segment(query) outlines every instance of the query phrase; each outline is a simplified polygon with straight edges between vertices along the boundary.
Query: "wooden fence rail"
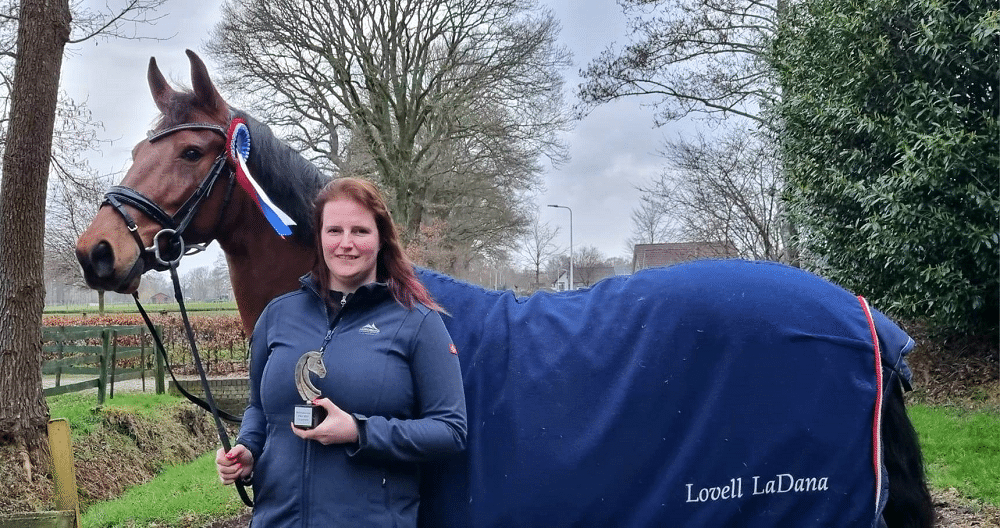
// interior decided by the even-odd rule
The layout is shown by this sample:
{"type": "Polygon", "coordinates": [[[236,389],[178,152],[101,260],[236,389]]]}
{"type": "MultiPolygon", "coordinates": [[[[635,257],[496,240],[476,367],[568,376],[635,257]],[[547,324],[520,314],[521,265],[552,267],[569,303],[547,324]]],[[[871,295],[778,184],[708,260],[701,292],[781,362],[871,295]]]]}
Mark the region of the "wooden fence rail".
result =
{"type": "Polygon", "coordinates": [[[42,375],[55,375],[55,386],[44,389],[44,395],[49,396],[97,388],[98,405],[103,405],[107,392],[113,399],[115,382],[141,378],[144,390],[147,371],[151,371],[155,382],[155,393],[160,394],[165,392],[163,360],[151,344],[146,328],[142,326],[54,326],[43,328],[43,352],[56,357],[43,363],[42,375]],[[94,376],[94,378],[63,385],[62,375],[75,375],[94,376]],[[121,346],[119,337],[137,335],[138,346],[121,346]],[[138,357],[138,367],[117,369],[121,361],[138,357]],[[153,362],[152,369],[146,366],[153,362]]]}

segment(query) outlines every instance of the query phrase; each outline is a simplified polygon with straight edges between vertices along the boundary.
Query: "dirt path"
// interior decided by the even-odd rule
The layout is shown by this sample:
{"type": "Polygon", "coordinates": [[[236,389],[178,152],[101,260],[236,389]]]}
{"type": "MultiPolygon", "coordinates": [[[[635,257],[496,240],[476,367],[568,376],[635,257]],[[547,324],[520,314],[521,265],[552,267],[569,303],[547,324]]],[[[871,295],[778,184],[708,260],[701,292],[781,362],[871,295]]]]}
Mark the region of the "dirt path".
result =
{"type": "Polygon", "coordinates": [[[937,519],[937,528],[1000,528],[1000,508],[991,505],[974,503],[960,497],[956,490],[930,490],[934,502],[937,519]]]}

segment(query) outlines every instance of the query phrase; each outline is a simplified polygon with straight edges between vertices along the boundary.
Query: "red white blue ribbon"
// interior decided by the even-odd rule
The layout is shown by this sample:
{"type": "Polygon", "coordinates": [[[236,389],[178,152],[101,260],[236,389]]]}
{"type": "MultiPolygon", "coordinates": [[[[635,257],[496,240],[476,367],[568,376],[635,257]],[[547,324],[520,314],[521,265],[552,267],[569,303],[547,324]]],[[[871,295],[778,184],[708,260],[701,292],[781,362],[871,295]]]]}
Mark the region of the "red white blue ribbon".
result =
{"type": "Polygon", "coordinates": [[[253,199],[276,232],[283,237],[292,234],[291,226],[297,223],[273,203],[264,191],[251,175],[246,163],[250,153],[251,146],[249,129],[243,119],[237,118],[230,123],[227,142],[227,157],[233,165],[237,180],[241,186],[253,199]]]}

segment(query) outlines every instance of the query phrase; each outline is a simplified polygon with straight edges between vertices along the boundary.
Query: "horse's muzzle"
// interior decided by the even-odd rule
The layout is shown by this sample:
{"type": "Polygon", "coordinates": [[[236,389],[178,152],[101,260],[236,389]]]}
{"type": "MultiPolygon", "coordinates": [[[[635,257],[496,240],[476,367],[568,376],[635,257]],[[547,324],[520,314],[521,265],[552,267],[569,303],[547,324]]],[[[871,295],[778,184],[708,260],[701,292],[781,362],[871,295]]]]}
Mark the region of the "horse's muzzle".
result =
{"type": "Polygon", "coordinates": [[[144,268],[143,259],[137,257],[127,271],[123,273],[117,272],[115,264],[115,255],[113,247],[106,241],[101,241],[88,249],[77,247],[76,254],[82,269],[84,278],[88,286],[93,289],[123,293],[131,293],[137,290],[144,268]]]}

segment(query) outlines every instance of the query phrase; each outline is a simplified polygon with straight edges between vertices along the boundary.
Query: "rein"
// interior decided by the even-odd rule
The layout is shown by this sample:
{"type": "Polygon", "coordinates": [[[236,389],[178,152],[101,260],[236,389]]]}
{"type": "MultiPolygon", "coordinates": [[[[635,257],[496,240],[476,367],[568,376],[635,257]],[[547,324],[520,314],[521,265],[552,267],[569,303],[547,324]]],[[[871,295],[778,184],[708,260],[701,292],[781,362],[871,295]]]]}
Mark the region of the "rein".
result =
{"type": "MultiPolygon", "coordinates": [[[[151,320],[141,305],[137,293],[132,293],[135,302],[177,387],[189,400],[212,414],[223,449],[228,452],[232,447],[222,419],[238,424],[242,419],[219,409],[214,400],[196,344],[195,336],[184,303],[177,267],[183,256],[205,250],[204,245],[193,245],[186,250],[182,235],[196,214],[201,203],[211,192],[220,175],[226,172],[229,179],[229,185],[216,225],[221,222],[231,197],[235,181],[224,151],[215,160],[206,178],[172,217],[157,204],[139,192],[125,186],[112,186],[105,195],[104,204],[110,205],[121,215],[139,248],[141,258],[153,257],[154,269],[161,271],[169,270],[194,362],[197,369],[205,396],[204,400],[193,395],[177,383],[161,340],[151,320]],[[130,205],[160,224],[162,228],[153,238],[152,246],[146,248],[139,234],[137,224],[122,204],[130,205]],[[160,253],[165,246],[166,252],[160,253]]],[[[209,130],[227,136],[226,131],[220,126],[204,123],[187,123],[149,134],[148,141],[153,142],[180,130],[209,130]]],[[[243,502],[251,509],[254,504],[246,491],[244,482],[236,480],[236,489],[243,502]]]]}
{"type": "MultiPolygon", "coordinates": [[[[151,320],[141,305],[137,293],[133,293],[134,300],[151,334],[176,386],[188,399],[197,405],[211,412],[217,428],[217,432],[225,453],[233,447],[221,419],[239,424],[242,419],[219,409],[213,397],[201,359],[196,344],[193,328],[188,317],[177,272],[180,257],[168,264],[175,294],[179,307],[195,365],[197,369],[205,396],[203,400],[185,390],[177,380],[170,367],[168,357],[158,334],[151,320]]],[[[252,499],[248,495],[243,482],[237,480],[235,483],[238,494],[245,505],[252,508],[254,504],[252,499]]]]}

